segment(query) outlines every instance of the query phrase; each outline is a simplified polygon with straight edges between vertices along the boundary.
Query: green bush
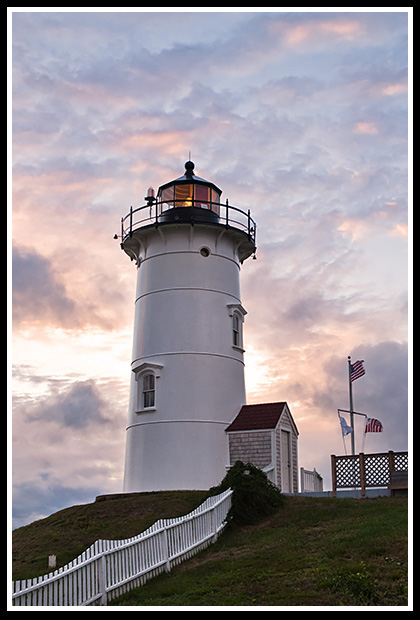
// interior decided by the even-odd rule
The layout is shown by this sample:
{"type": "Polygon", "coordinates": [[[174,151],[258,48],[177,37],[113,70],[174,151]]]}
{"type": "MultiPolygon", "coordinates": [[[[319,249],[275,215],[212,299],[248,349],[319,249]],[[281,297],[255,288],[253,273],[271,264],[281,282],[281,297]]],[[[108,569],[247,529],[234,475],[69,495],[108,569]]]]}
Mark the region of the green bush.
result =
{"type": "Polygon", "coordinates": [[[227,517],[228,524],[245,525],[253,524],[274,513],[284,502],[284,497],[276,486],[269,480],[264,472],[252,464],[236,461],[219,485],[210,489],[210,495],[215,495],[229,488],[233,489],[232,506],[227,517]]]}

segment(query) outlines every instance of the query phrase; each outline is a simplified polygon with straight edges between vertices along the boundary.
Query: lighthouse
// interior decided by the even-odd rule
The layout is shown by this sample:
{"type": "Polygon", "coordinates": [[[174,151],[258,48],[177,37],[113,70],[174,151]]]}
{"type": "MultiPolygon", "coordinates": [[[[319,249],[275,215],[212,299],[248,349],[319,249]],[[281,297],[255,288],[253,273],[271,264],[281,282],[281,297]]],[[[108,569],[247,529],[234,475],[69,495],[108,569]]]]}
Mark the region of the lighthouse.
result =
{"type": "Polygon", "coordinates": [[[250,214],[221,200],[222,191],[215,184],[197,176],[193,162],[187,161],[183,176],[160,186],[156,194],[150,187],[143,206],[133,209],[121,220],[121,248],[137,266],[137,274],[129,410],[126,440],[124,492],[133,492],[186,489],[206,489],[222,481],[229,463],[228,442],[225,430],[246,402],[244,372],[243,326],[246,313],[240,297],[240,272],[242,263],[256,252],[256,225],[250,214]]]}

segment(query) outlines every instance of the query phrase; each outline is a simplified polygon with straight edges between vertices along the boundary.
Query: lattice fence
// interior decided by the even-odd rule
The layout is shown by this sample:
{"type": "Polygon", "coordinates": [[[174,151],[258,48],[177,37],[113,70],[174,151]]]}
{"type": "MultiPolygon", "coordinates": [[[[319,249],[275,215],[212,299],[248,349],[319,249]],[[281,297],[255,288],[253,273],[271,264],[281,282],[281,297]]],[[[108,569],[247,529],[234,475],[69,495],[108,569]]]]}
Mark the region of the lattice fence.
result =
{"type": "Polygon", "coordinates": [[[392,471],[408,471],[408,452],[396,452],[390,451],[386,453],[363,454],[346,456],[341,456],[331,455],[333,494],[335,495],[337,489],[342,488],[361,488],[363,496],[367,487],[387,487],[390,482],[390,475],[392,471]]]}
{"type": "Polygon", "coordinates": [[[335,457],[335,472],[336,488],[344,488],[360,486],[360,477],[359,460],[358,456],[347,457],[339,457],[335,457]]]}

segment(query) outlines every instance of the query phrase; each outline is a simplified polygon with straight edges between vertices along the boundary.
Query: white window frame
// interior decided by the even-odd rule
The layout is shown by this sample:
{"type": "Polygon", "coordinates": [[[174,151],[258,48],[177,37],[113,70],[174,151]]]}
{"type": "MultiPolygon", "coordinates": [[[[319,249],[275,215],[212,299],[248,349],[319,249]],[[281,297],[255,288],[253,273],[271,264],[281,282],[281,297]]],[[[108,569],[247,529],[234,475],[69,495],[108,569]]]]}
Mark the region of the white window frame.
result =
{"type": "Polygon", "coordinates": [[[148,409],[155,408],[156,390],[156,378],[154,372],[145,372],[142,376],[142,380],[140,388],[141,386],[142,396],[142,405],[143,409],[148,409]],[[146,379],[148,380],[146,384],[146,379]],[[148,402],[149,404],[145,404],[148,402]]]}
{"type": "Polygon", "coordinates": [[[234,349],[243,353],[245,350],[243,347],[243,328],[244,318],[247,313],[241,304],[228,304],[227,306],[229,315],[231,318],[231,330],[232,346],[234,349]]]}
{"type": "Polygon", "coordinates": [[[136,398],[135,409],[136,413],[146,413],[156,411],[158,402],[158,379],[160,379],[162,368],[163,370],[163,365],[148,363],[144,363],[132,369],[134,371],[137,385],[136,390],[136,398]],[[152,390],[145,391],[144,386],[144,380],[147,375],[152,375],[154,379],[153,386],[154,397],[152,406],[145,406],[145,393],[151,393],[152,390]]]}

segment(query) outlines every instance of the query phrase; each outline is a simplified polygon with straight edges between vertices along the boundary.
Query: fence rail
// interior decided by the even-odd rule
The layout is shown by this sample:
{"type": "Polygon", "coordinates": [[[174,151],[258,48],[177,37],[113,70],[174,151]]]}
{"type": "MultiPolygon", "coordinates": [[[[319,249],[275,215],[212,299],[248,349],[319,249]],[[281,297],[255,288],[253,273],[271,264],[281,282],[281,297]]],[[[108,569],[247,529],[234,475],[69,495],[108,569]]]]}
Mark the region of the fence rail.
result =
{"type": "Polygon", "coordinates": [[[108,601],[135,587],[143,585],[145,581],[164,571],[170,571],[173,566],[190,557],[213,542],[225,527],[227,514],[230,508],[233,491],[229,489],[217,496],[211,497],[188,515],[171,519],[161,519],[137,536],[122,541],[98,540],[77,558],[65,566],[53,572],[37,578],[12,582],[12,604],[16,606],[71,606],[106,605],[108,601]]]}
{"type": "Polygon", "coordinates": [[[312,470],[307,470],[302,467],[300,468],[301,478],[301,493],[308,492],[323,492],[323,479],[321,475],[317,472],[315,468],[312,470]]]}
{"type": "Polygon", "coordinates": [[[408,471],[408,452],[396,452],[390,451],[383,453],[379,453],[339,456],[331,455],[332,484],[334,497],[338,488],[356,488],[360,487],[362,496],[364,496],[367,487],[387,487],[390,483],[391,473],[395,471],[408,471]]]}

